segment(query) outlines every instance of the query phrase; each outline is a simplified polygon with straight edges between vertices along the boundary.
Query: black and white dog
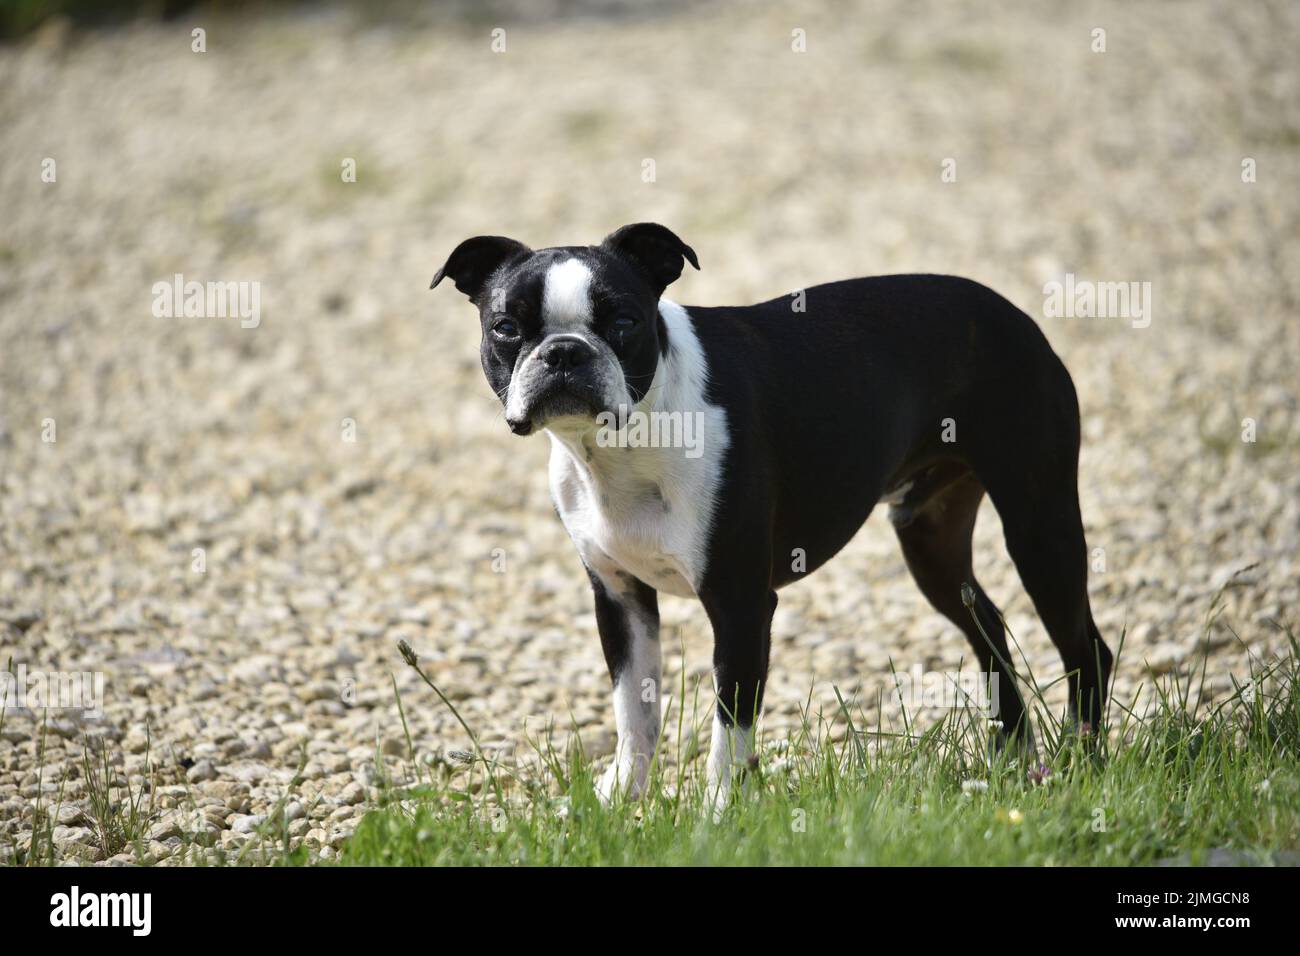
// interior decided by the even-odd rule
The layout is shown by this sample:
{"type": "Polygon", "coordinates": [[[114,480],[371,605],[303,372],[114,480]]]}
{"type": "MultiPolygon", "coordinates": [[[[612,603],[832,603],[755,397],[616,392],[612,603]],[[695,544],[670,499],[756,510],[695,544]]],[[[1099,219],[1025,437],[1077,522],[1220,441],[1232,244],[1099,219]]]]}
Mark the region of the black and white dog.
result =
{"type": "Polygon", "coordinates": [[[1079,412],[1071,377],[1033,321],[1004,298],[971,280],[930,274],[842,280],[748,307],[684,308],[662,296],[688,262],[699,268],[695,252],[663,225],[644,223],[621,227],[599,245],[533,250],[510,238],[482,235],[459,244],[432,282],[448,277],[480,310],[482,366],[514,434],[546,430],[552,443],[548,474],[554,503],[591,579],[600,638],[613,683],[618,742],[614,761],[600,782],[600,793],[641,795],[660,732],[657,592],[699,598],[713,626],[717,703],[707,775],[711,793],[721,802],[750,756],[767,673],[776,591],[826,562],[852,538],[878,501],[886,500],[908,567],[926,598],[968,636],[982,670],[998,680],[1003,734],[1033,747],[1000,616],[972,574],[972,534],[979,503],[987,491],[1002,518],[1008,549],[1070,676],[1070,708],[1083,728],[1096,727],[1113,660],[1093,621],[1086,588],[1086,551],[1077,492],[1079,412]]]}

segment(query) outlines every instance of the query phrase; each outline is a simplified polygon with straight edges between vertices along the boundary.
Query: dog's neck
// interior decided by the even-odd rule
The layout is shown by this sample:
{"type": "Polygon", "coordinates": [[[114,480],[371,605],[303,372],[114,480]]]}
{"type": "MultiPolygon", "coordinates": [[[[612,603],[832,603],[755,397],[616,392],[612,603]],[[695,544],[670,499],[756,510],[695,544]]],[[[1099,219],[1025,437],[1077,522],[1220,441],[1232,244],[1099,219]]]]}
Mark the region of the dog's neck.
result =
{"type": "Polygon", "coordinates": [[[692,447],[706,437],[698,433],[704,410],[704,365],[700,346],[685,310],[669,300],[661,298],[659,306],[665,339],[652,381],[639,401],[611,422],[609,416],[596,420],[576,417],[554,420],[544,427],[554,442],[565,448],[577,466],[594,484],[616,493],[630,485],[641,486],[652,483],[680,468],[680,462],[699,458],[699,450],[692,447]],[[646,444],[633,437],[638,426],[643,429],[639,437],[644,438],[651,426],[673,433],[684,442],[646,444]]]}

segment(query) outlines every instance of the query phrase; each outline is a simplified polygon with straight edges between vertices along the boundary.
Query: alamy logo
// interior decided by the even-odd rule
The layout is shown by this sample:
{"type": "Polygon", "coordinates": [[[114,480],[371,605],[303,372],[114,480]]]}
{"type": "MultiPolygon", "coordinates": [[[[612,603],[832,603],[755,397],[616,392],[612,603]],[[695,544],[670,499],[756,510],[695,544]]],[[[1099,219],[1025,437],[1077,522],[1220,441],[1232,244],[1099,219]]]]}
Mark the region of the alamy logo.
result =
{"type": "Polygon", "coordinates": [[[134,936],[148,936],[151,931],[151,893],[91,893],[81,894],[77,885],[73,885],[69,893],[56,893],[51,898],[50,925],[56,927],[131,927],[134,936]]]}
{"type": "Polygon", "coordinates": [[[652,411],[629,410],[626,406],[620,406],[618,412],[600,412],[596,418],[598,426],[596,438],[599,447],[635,448],[640,447],[683,448],[685,458],[699,458],[703,452],[704,412],[652,411]]]}
{"type": "Polygon", "coordinates": [[[908,711],[927,709],[969,709],[989,719],[997,718],[999,711],[998,673],[989,675],[973,670],[957,672],[923,671],[918,663],[910,671],[894,672],[893,677],[895,694],[908,711]]]}
{"type": "Polygon", "coordinates": [[[158,318],[239,318],[241,327],[246,329],[257,328],[260,323],[260,283],[255,281],[212,281],[205,283],[186,281],[183,275],[178,273],[169,281],[154,282],[151,290],[153,295],[152,314],[158,318]]]}
{"type": "Polygon", "coordinates": [[[96,719],[102,716],[104,672],[74,672],[29,670],[25,664],[19,664],[12,674],[7,671],[0,671],[0,708],[9,709],[25,708],[36,711],[47,708],[80,710],[86,718],[96,719]]]}
{"type": "Polygon", "coordinates": [[[1133,328],[1144,329],[1151,325],[1153,307],[1151,282],[1098,282],[1076,279],[1073,273],[1066,273],[1063,282],[1053,280],[1044,285],[1044,315],[1048,318],[1129,318],[1133,328]]]}

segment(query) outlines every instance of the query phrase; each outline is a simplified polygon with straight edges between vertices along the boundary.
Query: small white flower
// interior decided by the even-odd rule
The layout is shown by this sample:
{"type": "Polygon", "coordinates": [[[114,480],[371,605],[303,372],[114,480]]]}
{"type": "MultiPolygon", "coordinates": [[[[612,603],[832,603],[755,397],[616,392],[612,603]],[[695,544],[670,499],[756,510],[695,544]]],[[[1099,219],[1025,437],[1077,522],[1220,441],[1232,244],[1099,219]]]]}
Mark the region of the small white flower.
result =
{"type": "Polygon", "coordinates": [[[764,748],[764,752],[769,755],[776,756],[784,756],[789,752],[790,746],[790,742],[788,738],[783,738],[769,742],[764,748]]]}
{"type": "Polygon", "coordinates": [[[974,792],[987,792],[989,783],[985,780],[971,779],[961,781],[961,789],[964,794],[968,795],[974,792]]]}

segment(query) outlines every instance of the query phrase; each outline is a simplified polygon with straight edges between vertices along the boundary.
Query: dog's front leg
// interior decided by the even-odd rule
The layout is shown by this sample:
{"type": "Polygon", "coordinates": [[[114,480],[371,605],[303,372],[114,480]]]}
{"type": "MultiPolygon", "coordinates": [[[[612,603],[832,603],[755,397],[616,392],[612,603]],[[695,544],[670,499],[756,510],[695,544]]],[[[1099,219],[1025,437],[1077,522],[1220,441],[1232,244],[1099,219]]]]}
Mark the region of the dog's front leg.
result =
{"type": "Polygon", "coordinates": [[[707,776],[707,799],[716,821],[730,799],[732,787],[743,778],[754,750],[755,728],[761,709],[768,668],[771,623],[777,600],[775,592],[767,589],[765,578],[761,589],[729,587],[721,591],[708,591],[701,596],[714,630],[714,670],[717,698],[707,776]]]}
{"type": "Polygon", "coordinates": [[[656,592],[640,581],[621,572],[611,577],[590,573],[595,597],[595,610],[600,638],[613,686],[613,702],[617,732],[617,743],[613,761],[597,784],[598,797],[608,805],[619,792],[635,800],[644,794],[650,764],[656,750],[660,732],[661,651],[659,641],[659,621],[656,592]]]}

